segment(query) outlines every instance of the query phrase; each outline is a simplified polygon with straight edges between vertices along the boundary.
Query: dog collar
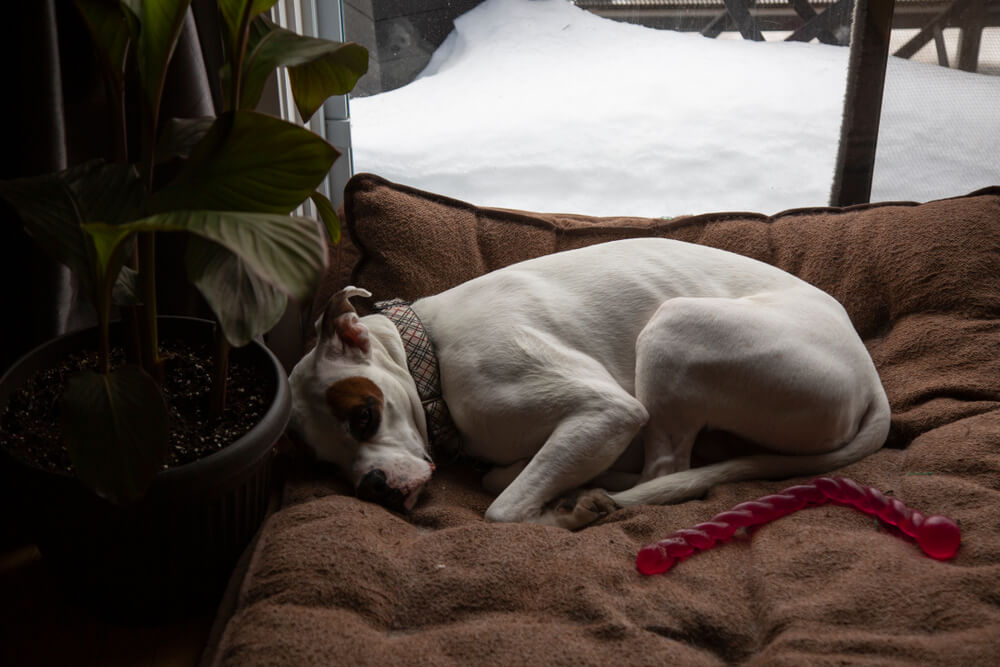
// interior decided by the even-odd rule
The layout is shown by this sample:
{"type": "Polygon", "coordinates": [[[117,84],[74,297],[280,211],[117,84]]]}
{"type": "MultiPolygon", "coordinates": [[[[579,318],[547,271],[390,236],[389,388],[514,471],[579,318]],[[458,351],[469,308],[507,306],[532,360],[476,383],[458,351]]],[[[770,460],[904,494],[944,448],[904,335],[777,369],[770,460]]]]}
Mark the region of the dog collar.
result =
{"type": "Polygon", "coordinates": [[[428,436],[432,448],[438,448],[458,435],[442,396],[438,361],[431,342],[422,323],[407,301],[398,298],[392,300],[377,302],[374,306],[376,312],[389,318],[399,331],[405,349],[409,371],[414,380],[426,416],[428,436]]]}

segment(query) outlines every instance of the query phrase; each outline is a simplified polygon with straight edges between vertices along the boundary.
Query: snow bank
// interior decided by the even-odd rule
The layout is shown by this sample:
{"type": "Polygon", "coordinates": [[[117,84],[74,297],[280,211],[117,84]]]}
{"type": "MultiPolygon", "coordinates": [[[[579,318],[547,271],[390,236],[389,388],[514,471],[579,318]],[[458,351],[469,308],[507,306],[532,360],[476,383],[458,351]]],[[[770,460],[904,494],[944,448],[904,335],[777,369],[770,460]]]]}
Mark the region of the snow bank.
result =
{"type": "MultiPolygon", "coordinates": [[[[455,21],[455,29],[417,80],[400,89],[351,101],[355,171],[372,171],[389,179],[484,205],[605,215],[670,216],[716,210],[777,211],[791,207],[821,205],[828,201],[839,136],[848,49],[814,44],[712,40],[696,34],[660,31],[603,19],[561,0],[488,0],[455,21]]],[[[995,155],[1000,154],[1000,129],[994,109],[1000,108],[1000,79],[893,59],[890,69],[873,198],[925,199],[962,193],[1000,181],[995,155]]]]}

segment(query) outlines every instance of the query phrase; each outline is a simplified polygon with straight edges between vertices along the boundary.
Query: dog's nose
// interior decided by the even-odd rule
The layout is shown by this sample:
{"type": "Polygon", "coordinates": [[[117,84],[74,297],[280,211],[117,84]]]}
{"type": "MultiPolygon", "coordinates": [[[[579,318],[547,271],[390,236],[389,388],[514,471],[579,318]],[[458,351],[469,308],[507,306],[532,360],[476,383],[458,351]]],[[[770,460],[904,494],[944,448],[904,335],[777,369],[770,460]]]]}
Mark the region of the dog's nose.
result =
{"type": "Polygon", "coordinates": [[[360,499],[380,504],[390,509],[403,512],[405,497],[402,491],[389,486],[385,473],[379,469],[373,469],[364,475],[357,489],[357,495],[360,499]]]}

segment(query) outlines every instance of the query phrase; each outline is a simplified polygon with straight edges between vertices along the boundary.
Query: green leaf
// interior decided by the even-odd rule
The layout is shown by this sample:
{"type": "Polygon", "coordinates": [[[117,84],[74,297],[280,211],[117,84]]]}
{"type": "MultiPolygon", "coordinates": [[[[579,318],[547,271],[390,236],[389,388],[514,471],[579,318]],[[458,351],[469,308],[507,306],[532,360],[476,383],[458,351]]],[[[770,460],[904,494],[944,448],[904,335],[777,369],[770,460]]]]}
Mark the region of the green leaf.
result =
{"type": "Polygon", "coordinates": [[[82,221],[101,221],[116,224],[135,218],[141,210],[144,191],[139,175],[134,166],[120,163],[107,163],[98,161],[90,163],[95,167],[66,181],[82,221]]]}
{"type": "Polygon", "coordinates": [[[166,458],[168,442],[168,412],[160,390],[155,381],[139,367],[128,365],[106,375],[92,371],[84,371],[70,378],[61,400],[60,412],[64,437],[79,479],[100,495],[115,503],[124,504],[141,498],[166,458]]]}
{"type": "Polygon", "coordinates": [[[254,108],[258,103],[267,80],[277,66],[288,66],[294,99],[303,119],[308,120],[328,97],[348,93],[368,69],[368,51],[355,43],[342,43],[304,36],[277,26],[261,16],[254,23],[253,38],[250,45],[253,49],[244,68],[244,77],[240,103],[240,108],[254,108]]]}
{"type": "Polygon", "coordinates": [[[85,23],[97,48],[119,85],[123,85],[126,57],[130,40],[130,28],[121,3],[117,0],[73,0],[85,23]]]}
{"type": "Polygon", "coordinates": [[[235,35],[244,17],[245,13],[249,11],[249,20],[268,10],[277,4],[277,0],[219,0],[219,10],[227,26],[235,35]]]}
{"type": "Polygon", "coordinates": [[[142,9],[142,4],[143,0],[120,0],[120,4],[134,53],[134,45],[137,44],[140,31],[140,16],[142,9]]]}
{"type": "Polygon", "coordinates": [[[368,51],[357,44],[346,43],[327,57],[289,68],[289,77],[294,99],[298,110],[303,119],[308,120],[330,95],[345,94],[353,89],[359,78],[367,72],[368,62],[368,51]]]}
{"type": "Polygon", "coordinates": [[[257,16],[275,5],[278,0],[219,0],[219,11],[222,17],[228,35],[227,48],[231,55],[237,42],[240,27],[245,19],[248,24],[257,16]]]}
{"type": "Polygon", "coordinates": [[[129,234],[142,231],[188,232],[219,244],[243,259],[246,269],[262,280],[297,299],[305,299],[310,297],[326,266],[325,233],[317,222],[309,218],[275,214],[216,211],[195,211],[185,210],[156,215],[123,225],[115,226],[97,223],[84,225],[102,256],[110,256],[129,234]]]}
{"type": "MultiPolygon", "coordinates": [[[[239,109],[255,109],[258,103],[267,79],[274,70],[274,65],[267,67],[266,63],[255,66],[257,50],[259,46],[278,26],[264,16],[258,16],[250,23],[246,51],[246,56],[241,73],[241,98],[239,102],[239,109]]],[[[226,63],[220,70],[220,77],[223,89],[227,96],[231,96],[232,75],[230,63],[226,63]]]]}
{"type": "Polygon", "coordinates": [[[87,238],[81,229],[81,224],[91,221],[118,223],[135,215],[141,203],[142,187],[136,172],[131,166],[94,161],[57,173],[8,181],[0,181],[0,196],[8,201],[21,218],[26,232],[52,257],[69,267],[78,277],[89,296],[96,299],[94,290],[100,283],[100,276],[92,259],[87,238]]]}
{"type": "Polygon", "coordinates": [[[110,226],[103,223],[95,223],[107,227],[113,232],[106,237],[91,237],[93,252],[92,261],[95,267],[93,271],[95,286],[93,304],[101,321],[110,316],[110,306],[115,303],[122,305],[135,305],[141,301],[138,274],[130,270],[131,274],[125,271],[125,262],[133,243],[130,232],[119,226],[110,226]]]}
{"type": "Polygon", "coordinates": [[[284,313],[288,300],[284,293],[249,269],[243,259],[219,245],[199,238],[192,238],[188,245],[186,261],[189,278],[202,294],[216,316],[229,343],[235,347],[243,347],[255,337],[265,333],[275,326],[284,313]]]}
{"type": "Polygon", "coordinates": [[[156,149],[157,161],[162,162],[172,158],[188,158],[194,148],[205,136],[210,130],[216,119],[215,117],[200,117],[198,118],[171,118],[165,125],[156,149]]]}
{"type": "Polygon", "coordinates": [[[220,0],[220,5],[228,5],[237,4],[245,6],[249,4],[250,18],[251,21],[261,14],[271,9],[277,2],[277,0],[220,0]]]}
{"type": "Polygon", "coordinates": [[[139,15],[141,27],[137,47],[137,58],[140,81],[150,109],[158,110],[167,68],[183,25],[185,15],[192,0],[148,0],[142,3],[139,15]]]}
{"type": "Polygon", "coordinates": [[[334,245],[338,244],[340,240],[340,225],[339,218],[332,204],[328,198],[320,192],[316,191],[310,197],[326,229],[330,243],[334,245]]]}
{"type": "Polygon", "coordinates": [[[120,0],[121,6],[128,10],[137,20],[142,12],[142,7],[144,0],[120,0]]]}
{"type": "Polygon", "coordinates": [[[174,181],[151,198],[151,211],[158,212],[185,209],[200,209],[286,213],[292,211],[306,199],[326,176],[339,153],[319,136],[297,125],[269,116],[249,111],[237,111],[220,116],[210,130],[192,152],[191,156],[174,181]]]}
{"type": "Polygon", "coordinates": [[[98,276],[106,275],[116,253],[123,242],[134,234],[135,230],[126,225],[115,226],[104,223],[88,223],[81,226],[90,235],[95,253],[95,263],[98,276]]]}
{"type": "Polygon", "coordinates": [[[25,232],[49,255],[69,268],[80,277],[89,296],[93,283],[90,260],[85,236],[79,227],[80,217],[73,195],[65,179],[71,179],[79,174],[65,173],[39,177],[0,182],[0,196],[8,202],[21,218],[25,232]]]}

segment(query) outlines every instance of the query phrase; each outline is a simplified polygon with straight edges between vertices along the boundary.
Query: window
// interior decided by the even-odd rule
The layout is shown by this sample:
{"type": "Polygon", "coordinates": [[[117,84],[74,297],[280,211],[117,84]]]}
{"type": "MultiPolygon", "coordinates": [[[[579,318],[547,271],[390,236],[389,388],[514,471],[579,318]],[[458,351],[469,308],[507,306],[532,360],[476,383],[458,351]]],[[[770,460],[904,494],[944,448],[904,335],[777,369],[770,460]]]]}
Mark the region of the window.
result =
{"type": "MultiPolygon", "coordinates": [[[[660,216],[733,209],[773,212],[792,207],[822,205],[830,200],[841,134],[854,0],[482,0],[343,0],[347,38],[367,45],[372,54],[371,68],[352,96],[355,169],[483,205],[592,214],[660,216]]],[[[925,199],[961,194],[998,181],[995,164],[1000,133],[997,119],[999,10],[994,0],[896,0],[893,51],[917,35],[930,34],[913,54],[890,59],[872,196],[876,199],[925,199]],[[975,51],[975,72],[957,71],[955,64],[969,65],[975,51]],[[944,49],[949,67],[921,61],[935,60],[944,49]]]]}
{"type": "Polygon", "coordinates": [[[952,2],[908,2],[897,0],[890,49],[894,55],[887,68],[871,198],[881,200],[927,200],[959,195],[1000,182],[1000,2],[989,0],[959,0],[952,2]]]}

